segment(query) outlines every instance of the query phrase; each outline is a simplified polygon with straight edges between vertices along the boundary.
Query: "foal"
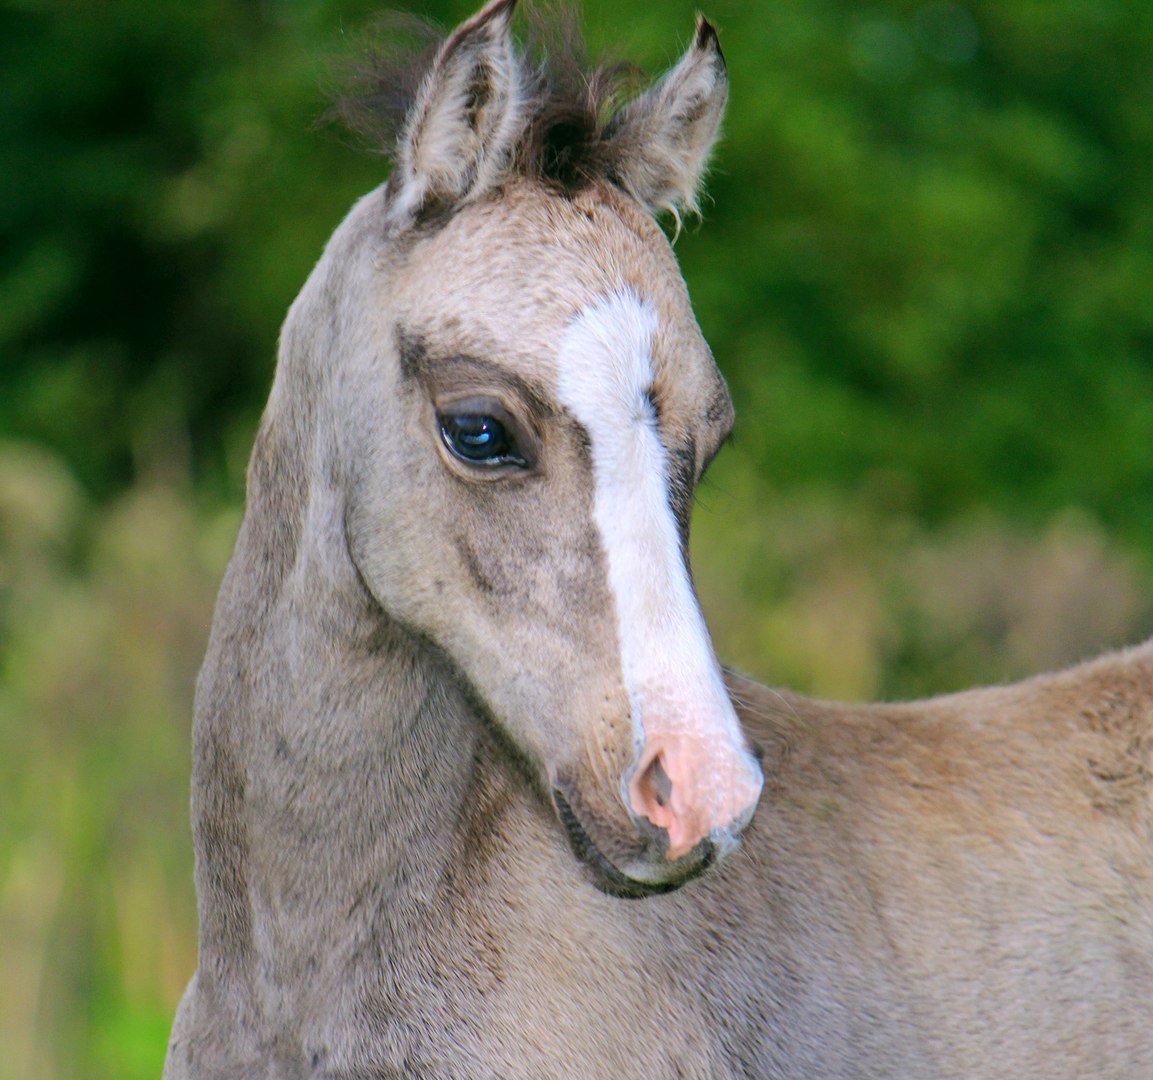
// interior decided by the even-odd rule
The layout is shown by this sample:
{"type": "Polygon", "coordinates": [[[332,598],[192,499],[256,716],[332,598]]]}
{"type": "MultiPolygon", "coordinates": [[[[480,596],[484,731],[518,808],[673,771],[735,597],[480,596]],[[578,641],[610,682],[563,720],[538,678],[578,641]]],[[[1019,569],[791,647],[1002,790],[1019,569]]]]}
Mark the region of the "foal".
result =
{"type": "Polygon", "coordinates": [[[221,594],[195,704],[193,802],[201,961],[175,1019],[165,1076],[181,1078],[554,1077],[1153,1077],[1153,651],[1149,647],[1034,682],[905,706],[853,709],[816,703],[721,676],[686,568],[693,488],[732,425],[732,409],[654,211],[692,207],[726,100],[725,67],[712,26],[701,20],[688,53],[660,82],[617,110],[605,79],[570,79],[571,64],[528,69],[509,37],[512,0],[497,0],[455,31],[438,49],[398,114],[394,173],[342,223],[286,319],[276,377],[250,465],[247,512],[221,594]]]}

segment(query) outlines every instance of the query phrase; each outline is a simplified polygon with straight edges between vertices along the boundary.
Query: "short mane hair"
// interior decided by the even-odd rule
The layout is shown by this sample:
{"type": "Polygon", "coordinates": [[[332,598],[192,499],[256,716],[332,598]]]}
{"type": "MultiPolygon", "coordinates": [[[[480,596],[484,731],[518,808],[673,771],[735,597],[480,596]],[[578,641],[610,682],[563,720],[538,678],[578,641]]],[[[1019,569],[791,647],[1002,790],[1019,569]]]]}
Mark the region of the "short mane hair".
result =
{"type": "MultiPolygon", "coordinates": [[[[637,65],[622,61],[591,63],[575,8],[536,5],[526,14],[522,58],[526,75],[525,122],[511,161],[512,174],[536,179],[565,193],[574,193],[602,180],[616,182],[617,166],[626,149],[615,136],[620,109],[642,84],[644,74],[637,65]]],[[[339,89],[323,119],[339,121],[367,143],[371,150],[394,162],[397,141],[421,84],[447,34],[441,26],[413,15],[388,14],[374,22],[358,59],[340,65],[339,89]]]]}

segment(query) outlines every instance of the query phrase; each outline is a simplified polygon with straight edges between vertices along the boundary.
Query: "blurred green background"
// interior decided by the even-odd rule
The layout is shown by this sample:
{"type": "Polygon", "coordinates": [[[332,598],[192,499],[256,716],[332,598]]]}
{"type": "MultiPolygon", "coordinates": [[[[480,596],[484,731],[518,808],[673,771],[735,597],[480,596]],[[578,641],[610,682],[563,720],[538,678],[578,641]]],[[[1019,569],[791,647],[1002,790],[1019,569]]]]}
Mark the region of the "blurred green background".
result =
{"type": "MultiPolygon", "coordinates": [[[[738,400],[739,429],[699,495],[694,550],[697,579],[722,656],[749,673],[815,693],[861,700],[937,692],[1056,666],[1153,632],[1153,7],[1147,0],[807,0],[803,3],[708,0],[731,67],[732,105],[703,217],[676,244],[702,323],[738,400]]],[[[173,1009],[196,960],[187,808],[190,701],[219,579],[240,517],[245,460],[271,376],[278,324],[326,239],[355,197],[385,178],[385,165],[333,129],[316,129],[328,59],[347,50],[378,7],[367,0],[0,0],[0,1079],[157,1077],[173,1009]]],[[[660,71],[691,38],[692,0],[588,0],[589,39],[660,71]]],[[[471,4],[439,0],[418,9],[446,22],[466,16],[471,4]]]]}

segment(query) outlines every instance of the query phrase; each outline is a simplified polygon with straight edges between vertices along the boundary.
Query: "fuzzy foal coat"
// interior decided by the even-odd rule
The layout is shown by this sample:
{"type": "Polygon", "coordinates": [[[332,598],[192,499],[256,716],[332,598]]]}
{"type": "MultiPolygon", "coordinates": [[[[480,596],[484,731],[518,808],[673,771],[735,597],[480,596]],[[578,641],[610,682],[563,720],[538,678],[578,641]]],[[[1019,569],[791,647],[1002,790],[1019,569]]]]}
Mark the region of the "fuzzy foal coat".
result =
{"type": "MultiPolygon", "coordinates": [[[[381,625],[350,581],[348,623],[326,629],[355,644],[341,669],[318,671],[317,695],[367,737],[358,745],[318,745],[332,733],[245,734],[239,748],[206,731],[197,753],[204,904],[201,968],[177,1017],[168,1077],[782,1077],[1029,1078],[1144,1077],[1153,1061],[1153,804],[1153,649],[1148,646],[1060,674],[911,705],[859,708],[821,704],[735,680],[732,689],[771,779],[742,847],[722,867],[674,893],[631,903],[600,894],[582,874],[554,820],[433,651],[381,625]]],[[[228,662],[214,649],[206,680],[228,662]]],[[[276,697],[258,681],[248,692],[276,697]]]]}
{"type": "Polygon", "coordinates": [[[250,467],[247,513],[221,595],[197,694],[193,790],[201,960],[175,1019],[165,1076],[170,1080],[457,1078],[1028,1078],[1153,1078],[1153,645],[1029,682],[908,705],[855,708],[817,703],[730,677],[727,685],[749,742],[762,752],[764,792],[741,846],[711,870],[668,893],[630,901],[601,893],[550,803],[550,752],[577,763],[571,727],[589,721],[595,764],[571,774],[590,820],[616,813],[618,835],[629,825],[615,790],[633,743],[604,720],[619,695],[619,668],[589,666],[616,647],[602,554],[592,532],[588,443],[556,404],[539,408],[548,488],[448,477],[471,466],[441,458],[426,392],[398,370],[421,366],[396,310],[424,311],[420,345],[452,360],[466,331],[492,355],[523,359],[521,382],[557,351],[543,320],[580,310],[623,276],[669,327],[653,347],[676,378],[643,404],[686,464],[677,499],[683,526],[706,446],[723,436],[728,408],[669,253],[645,208],[692,200],[724,100],[723,63],[707,23],[674,73],[627,109],[618,129],[614,178],[564,199],[531,175],[509,175],[527,110],[507,36],[508,0],[498,0],[443,46],[410,114],[391,190],[364,199],[336,235],[286,323],[278,373],[250,467]],[[520,642],[513,663],[471,627],[506,616],[493,633],[520,642]],[[440,245],[450,254],[420,279],[412,267],[440,245]],[[515,311],[541,316],[507,336],[515,311]],[[516,260],[522,243],[540,262],[516,260]]]}

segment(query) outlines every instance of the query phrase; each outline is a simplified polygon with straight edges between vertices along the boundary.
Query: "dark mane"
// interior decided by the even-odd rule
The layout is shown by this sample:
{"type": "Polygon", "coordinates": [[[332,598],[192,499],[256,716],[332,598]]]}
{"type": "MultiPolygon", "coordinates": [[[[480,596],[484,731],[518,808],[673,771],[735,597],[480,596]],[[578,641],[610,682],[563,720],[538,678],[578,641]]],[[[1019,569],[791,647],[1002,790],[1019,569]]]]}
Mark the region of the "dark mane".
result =
{"type": "MultiPolygon", "coordinates": [[[[613,180],[623,148],[614,137],[614,121],[620,109],[640,84],[643,74],[637,66],[626,62],[591,63],[578,18],[573,8],[537,5],[524,16],[523,52],[529,77],[525,123],[512,164],[514,173],[539,180],[570,193],[603,179],[613,180]]],[[[396,143],[422,81],[446,35],[441,27],[417,16],[392,14],[380,17],[367,34],[359,59],[342,65],[339,90],[323,119],[338,121],[364,140],[372,151],[394,161],[396,143]]]]}

